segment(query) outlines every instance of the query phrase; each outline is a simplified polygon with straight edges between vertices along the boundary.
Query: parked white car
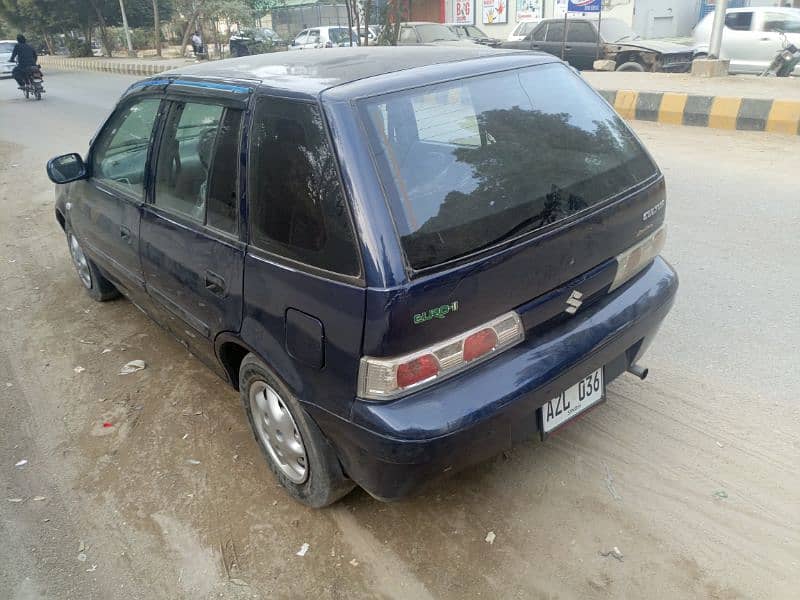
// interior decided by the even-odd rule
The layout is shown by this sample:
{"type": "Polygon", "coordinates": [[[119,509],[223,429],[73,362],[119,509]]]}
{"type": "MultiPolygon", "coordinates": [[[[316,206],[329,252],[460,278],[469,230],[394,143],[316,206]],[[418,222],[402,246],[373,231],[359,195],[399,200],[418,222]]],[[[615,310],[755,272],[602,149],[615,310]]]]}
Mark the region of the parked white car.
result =
{"type": "MultiPolygon", "coordinates": [[[[720,58],[730,59],[730,73],[760,73],[764,71],[782,47],[781,32],[785,33],[789,41],[800,47],[800,9],[769,7],[751,7],[747,8],[728,9],[726,16],[720,58]]],[[[706,16],[696,27],[693,33],[695,57],[707,55],[713,22],[713,13],[706,16]]],[[[800,74],[796,68],[795,75],[800,74]]]]}
{"type": "Polygon", "coordinates": [[[346,26],[322,26],[302,30],[290,44],[288,50],[297,50],[319,48],[327,48],[347,46],[358,46],[359,44],[357,33],[350,31],[346,26]],[[352,45],[351,42],[351,32],[352,34],[352,45]]]}
{"type": "Polygon", "coordinates": [[[535,29],[536,25],[542,20],[537,18],[538,19],[533,19],[519,22],[508,36],[506,41],[520,41],[522,40],[535,29]]]}
{"type": "Polygon", "coordinates": [[[13,51],[16,41],[12,40],[0,40],[0,79],[8,78],[12,77],[12,71],[16,64],[14,63],[10,63],[9,60],[13,51]]]}

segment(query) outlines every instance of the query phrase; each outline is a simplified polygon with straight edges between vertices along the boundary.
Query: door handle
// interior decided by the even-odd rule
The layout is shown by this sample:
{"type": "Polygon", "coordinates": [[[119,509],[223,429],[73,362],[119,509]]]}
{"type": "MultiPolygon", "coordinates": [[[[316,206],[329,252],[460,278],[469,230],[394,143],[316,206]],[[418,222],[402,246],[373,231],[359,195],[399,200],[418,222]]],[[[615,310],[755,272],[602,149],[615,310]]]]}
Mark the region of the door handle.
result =
{"type": "Polygon", "coordinates": [[[132,242],[131,241],[131,232],[129,228],[124,226],[120,226],[120,237],[128,243],[132,242]]]}
{"type": "Polygon", "coordinates": [[[225,282],[224,278],[217,274],[209,270],[205,270],[205,286],[211,293],[220,297],[225,297],[227,293],[225,282]]]}

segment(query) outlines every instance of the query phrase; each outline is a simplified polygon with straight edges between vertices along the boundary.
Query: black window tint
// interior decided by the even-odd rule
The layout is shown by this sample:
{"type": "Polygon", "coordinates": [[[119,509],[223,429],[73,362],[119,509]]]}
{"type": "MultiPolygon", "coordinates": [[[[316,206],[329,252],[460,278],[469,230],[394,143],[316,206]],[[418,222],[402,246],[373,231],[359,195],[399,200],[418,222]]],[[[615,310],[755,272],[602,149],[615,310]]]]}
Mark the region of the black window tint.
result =
{"type": "Polygon", "coordinates": [[[207,197],[207,225],[231,233],[237,233],[238,196],[237,190],[238,178],[239,149],[238,145],[241,117],[241,111],[227,109],[218,132],[214,152],[214,157],[207,197]]]}
{"type": "Polygon", "coordinates": [[[580,43],[597,43],[597,35],[592,25],[586,22],[570,22],[567,37],[567,42],[580,43]]]}
{"type": "Polygon", "coordinates": [[[218,128],[223,110],[222,106],[194,103],[175,103],[167,119],[160,147],[157,166],[154,204],[171,212],[180,214],[200,223],[204,223],[207,188],[207,182],[218,128]]]}
{"type": "Polygon", "coordinates": [[[357,275],[359,271],[356,246],[333,155],[326,138],[323,120],[318,107],[310,104],[278,99],[261,99],[256,106],[251,144],[249,205],[251,234],[255,243],[266,250],[323,269],[349,275],[357,275]]]}
{"type": "Polygon", "coordinates": [[[550,22],[548,26],[546,37],[546,41],[551,42],[562,42],[564,38],[564,26],[563,22],[550,22]]]}
{"type": "Polygon", "coordinates": [[[540,42],[545,40],[545,36],[547,29],[547,24],[542,24],[539,28],[534,31],[531,38],[535,41],[540,41],[540,42]]]}
{"type": "Polygon", "coordinates": [[[726,14],[725,22],[726,26],[731,29],[738,30],[749,31],[751,27],[753,12],[736,12],[726,14]]]}
{"type": "Polygon", "coordinates": [[[562,221],[655,175],[657,169],[623,121],[583,80],[561,64],[552,64],[499,74],[479,76],[361,100],[363,121],[409,266],[418,269],[430,267],[562,221]]]}

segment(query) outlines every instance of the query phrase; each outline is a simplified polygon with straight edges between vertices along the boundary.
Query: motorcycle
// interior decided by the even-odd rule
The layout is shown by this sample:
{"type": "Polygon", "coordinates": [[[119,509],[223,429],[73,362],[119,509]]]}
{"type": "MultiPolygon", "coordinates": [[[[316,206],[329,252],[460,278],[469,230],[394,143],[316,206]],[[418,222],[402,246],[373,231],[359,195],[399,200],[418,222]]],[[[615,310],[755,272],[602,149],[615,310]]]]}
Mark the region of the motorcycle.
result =
{"type": "Polygon", "coordinates": [[[800,63],[800,49],[788,40],[787,36],[784,32],[780,32],[782,47],[770,64],[761,74],[761,76],[769,76],[786,77],[791,76],[796,66],[800,63]]]}
{"type": "Polygon", "coordinates": [[[32,96],[37,100],[42,100],[42,95],[45,91],[43,85],[43,76],[40,65],[37,65],[29,68],[24,81],[24,86],[21,88],[27,100],[32,96]]]}

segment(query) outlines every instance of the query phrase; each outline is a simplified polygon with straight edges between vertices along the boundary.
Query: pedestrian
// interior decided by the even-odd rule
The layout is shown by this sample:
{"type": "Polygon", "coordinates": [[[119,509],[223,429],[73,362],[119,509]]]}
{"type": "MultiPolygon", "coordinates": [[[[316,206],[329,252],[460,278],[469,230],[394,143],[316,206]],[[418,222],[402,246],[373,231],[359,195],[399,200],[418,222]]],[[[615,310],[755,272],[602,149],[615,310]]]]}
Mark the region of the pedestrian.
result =
{"type": "Polygon", "coordinates": [[[195,57],[199,59],[203,53],[203,46],[201,34],[197,29],[191,37],[191,42],[193,50],[195,57]]]}

